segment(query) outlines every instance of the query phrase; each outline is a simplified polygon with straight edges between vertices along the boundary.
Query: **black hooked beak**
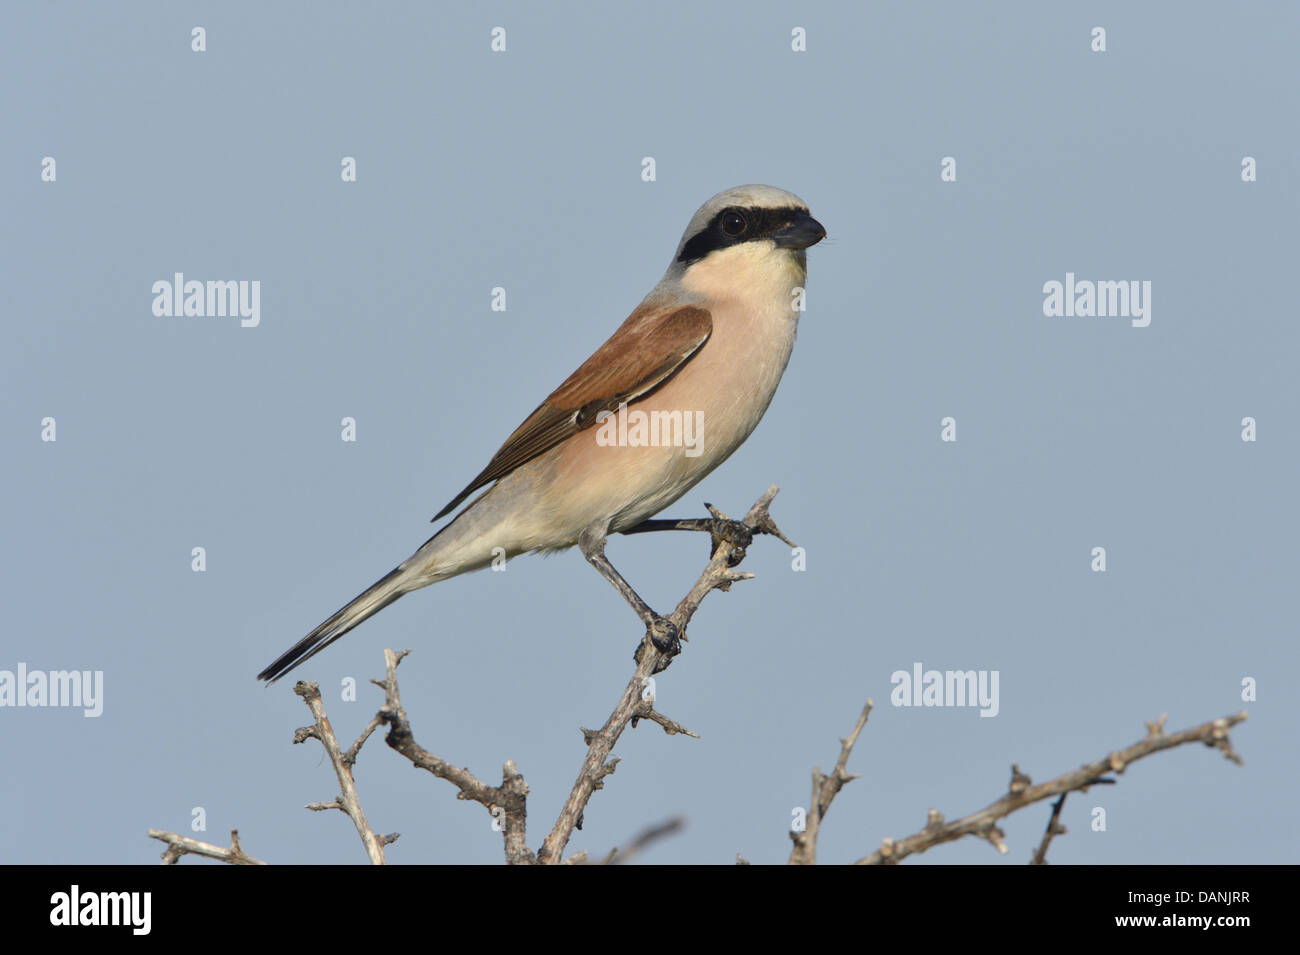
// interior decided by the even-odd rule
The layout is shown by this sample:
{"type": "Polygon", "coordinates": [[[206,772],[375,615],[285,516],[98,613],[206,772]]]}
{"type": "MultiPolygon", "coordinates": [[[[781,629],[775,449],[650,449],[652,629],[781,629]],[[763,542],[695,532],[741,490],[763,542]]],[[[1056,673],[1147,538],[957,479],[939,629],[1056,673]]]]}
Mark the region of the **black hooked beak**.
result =
{"type": "Polygon", "coordinates": [[[801,250],[810,247],[825,238],[827,234],[822,224],[806,212],[800,212],[794,221],[776,232],[772,237],[777,247],[801,250]]]}

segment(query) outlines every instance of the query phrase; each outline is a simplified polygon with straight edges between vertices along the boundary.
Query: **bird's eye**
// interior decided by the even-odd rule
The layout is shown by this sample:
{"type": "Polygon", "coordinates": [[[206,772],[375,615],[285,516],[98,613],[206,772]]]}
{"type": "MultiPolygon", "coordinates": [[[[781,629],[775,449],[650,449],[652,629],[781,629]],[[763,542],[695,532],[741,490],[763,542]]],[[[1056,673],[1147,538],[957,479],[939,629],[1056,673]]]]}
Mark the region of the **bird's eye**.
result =
{"type": "Polygon", "coordinates": [[[746,218],[739,212],[735,210],[726,210],[723,214],[721,221],[722,229],[727,236],[735,238],[745,233],[748,226],[746,218]]]}

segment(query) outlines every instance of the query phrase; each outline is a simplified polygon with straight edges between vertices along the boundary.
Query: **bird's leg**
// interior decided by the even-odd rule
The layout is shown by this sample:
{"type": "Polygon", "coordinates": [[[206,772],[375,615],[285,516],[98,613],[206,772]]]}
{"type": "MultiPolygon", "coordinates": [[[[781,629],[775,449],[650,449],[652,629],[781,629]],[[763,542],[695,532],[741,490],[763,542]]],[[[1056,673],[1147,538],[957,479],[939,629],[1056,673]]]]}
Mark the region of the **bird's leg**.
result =
{"type": "Polygon", "coordinates": [[[680,653],[680,636],[677,626],[667,619],[654,612],[614,567],[605,555],[606,529],[603,524],[592,524],[579,535],[578,545],[585,558],[610,582],[637,614],[644,624],[654,646],[669,658],[680,653]]]}
{"type": "MultiPolygon", "coordinates": [[[[725,541],[734,547],[728,562],[729,566],[735,567],[746,557],[746,549],[753,541],[753,532],[743,522],[717,516],[706,519],[653,519],[644,521],[620,533],[631,534],[671,530],[706,531],[711,535],[710,558],[721,542],[725,541]]],[[[710,505],[705,504],[712,511],[721,514],[710,505]]]]}

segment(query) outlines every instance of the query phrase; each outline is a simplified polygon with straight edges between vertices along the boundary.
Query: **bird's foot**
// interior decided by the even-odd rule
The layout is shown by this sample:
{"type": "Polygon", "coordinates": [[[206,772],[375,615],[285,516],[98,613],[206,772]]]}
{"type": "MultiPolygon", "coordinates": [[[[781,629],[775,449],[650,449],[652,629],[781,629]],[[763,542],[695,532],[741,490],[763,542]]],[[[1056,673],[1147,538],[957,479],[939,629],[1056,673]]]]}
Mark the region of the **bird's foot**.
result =
{"type": "Polygon", "coordinates": [[[753,543],[753,532],[741,521],[723,518],[714,518],[705,522],[711,535],[711,554],[716,551],[721,542],[725,542],[731,545],[733,549],[728,559],[728,567],[735,567],[744,560],[748,547],[753,543]]]}
{"type": "Polygon", "coordinates": [[[656,664],[654,672],[659,674],[671,664],[671,659],[680,653],[682,635],[678,627],[667,618],[654,613],[647,621],[646,637],[638,646],[634,656],[634,661],[640,664],[648,645],[653,647],[661,654],[661,658],[656,664]]]}

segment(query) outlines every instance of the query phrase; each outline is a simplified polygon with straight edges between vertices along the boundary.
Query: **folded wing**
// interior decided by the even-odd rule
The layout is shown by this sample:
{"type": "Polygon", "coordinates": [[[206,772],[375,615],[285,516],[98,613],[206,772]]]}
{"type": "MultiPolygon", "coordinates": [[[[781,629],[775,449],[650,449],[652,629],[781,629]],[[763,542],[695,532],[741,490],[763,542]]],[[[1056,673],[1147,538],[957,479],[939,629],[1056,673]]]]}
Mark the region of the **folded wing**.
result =
{"type": "Polygon", "coordinates": [[[622,402],[630,403],[653,392],[673,376],[704,346],[712,331],[712,319],[708,310],[694,306],[677,306],[666,308],[639,308],[616,330],[614,334],[528,417],[505,442],[481,473],[433,518],[434,522],[452,511],[473,492],[493,482],[595,423],[600,411],[616,411],[622,402]]]}

